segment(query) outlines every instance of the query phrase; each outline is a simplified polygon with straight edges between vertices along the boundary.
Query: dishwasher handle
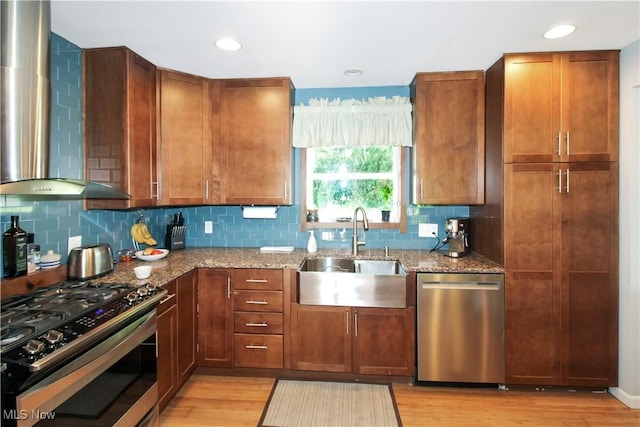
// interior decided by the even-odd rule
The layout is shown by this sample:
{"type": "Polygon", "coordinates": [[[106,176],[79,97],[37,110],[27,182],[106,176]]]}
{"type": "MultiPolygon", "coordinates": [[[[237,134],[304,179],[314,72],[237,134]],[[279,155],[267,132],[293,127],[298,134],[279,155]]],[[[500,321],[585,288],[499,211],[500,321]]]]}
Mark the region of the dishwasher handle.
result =
{"type": "Polygon", "coordinates": [[[420,285],[420,289],[439,289],[462,290],[487,291],[488,290],[501,290],[501,282],[474,281],[442,282],[422,281],[420,285]]]}

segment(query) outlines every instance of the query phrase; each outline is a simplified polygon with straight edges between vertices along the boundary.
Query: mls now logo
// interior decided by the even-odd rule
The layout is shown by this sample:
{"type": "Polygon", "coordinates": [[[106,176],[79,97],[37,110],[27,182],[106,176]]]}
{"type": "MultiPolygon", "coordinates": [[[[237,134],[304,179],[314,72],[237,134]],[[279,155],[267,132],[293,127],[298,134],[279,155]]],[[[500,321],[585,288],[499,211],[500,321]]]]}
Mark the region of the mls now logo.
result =
{"type": "Polygon", "coordinates": [[[3,419],[21,420],[25,420],[29,419],[34,420],[48,420],[55,419],[55,412],[35,410],[30,411],[24,410],[10,409],[12,410],[3,410],[3,419]]]}

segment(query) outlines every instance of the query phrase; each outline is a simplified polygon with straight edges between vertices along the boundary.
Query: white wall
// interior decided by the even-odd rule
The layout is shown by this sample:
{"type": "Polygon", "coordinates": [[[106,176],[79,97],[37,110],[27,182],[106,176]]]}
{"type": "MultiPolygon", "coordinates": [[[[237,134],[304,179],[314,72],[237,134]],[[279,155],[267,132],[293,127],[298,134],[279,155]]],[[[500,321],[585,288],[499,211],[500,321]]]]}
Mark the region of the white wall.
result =
{"type": "Polygon", "coordinates": [[[619,199],[620,205],[619,224],[620,230],[619,302],[619,373],[618,388],[611,388],[611,393],[629,407],[640,409],[640,201],[640,44],[640,39],[621,50],[620,63],[620,141],[619,164],[620,182],[619,199]]]}

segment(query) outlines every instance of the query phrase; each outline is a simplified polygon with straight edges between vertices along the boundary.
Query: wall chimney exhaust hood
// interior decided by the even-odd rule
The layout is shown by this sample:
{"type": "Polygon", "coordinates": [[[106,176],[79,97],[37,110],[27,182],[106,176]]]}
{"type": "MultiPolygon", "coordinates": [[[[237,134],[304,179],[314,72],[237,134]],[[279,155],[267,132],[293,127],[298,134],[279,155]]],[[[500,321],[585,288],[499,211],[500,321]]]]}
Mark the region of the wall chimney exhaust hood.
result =
{"type": "Polygon", "coordinates": [[[127,193],[108,185],[76,179],[52,178],[48,176],[50,93],[49,70],[50,16],[50,1],[1,0],[0,5],[0,63],[1,67],[0,132],[1,143],[0,162],[0,194],[48,196],[59,196],[63,198],[92,198],[127,199],[132,197],[127,193]]]}

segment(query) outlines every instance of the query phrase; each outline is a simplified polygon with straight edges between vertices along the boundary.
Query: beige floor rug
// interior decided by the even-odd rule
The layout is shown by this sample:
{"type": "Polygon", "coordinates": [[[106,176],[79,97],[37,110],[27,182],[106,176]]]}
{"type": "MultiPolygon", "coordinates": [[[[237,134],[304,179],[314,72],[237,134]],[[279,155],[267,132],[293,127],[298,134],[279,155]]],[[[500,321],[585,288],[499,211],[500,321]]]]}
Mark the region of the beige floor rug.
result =
{"type": "Polygon", "coordinates": [[[390,384],[375,384],[311,381],[285,380],[276,380],[272,391],[264,410],[258,426],[290,427],[297,426],[321,426],[325,427],[352,426],[402,426],[392,389],[390,384]]]}

